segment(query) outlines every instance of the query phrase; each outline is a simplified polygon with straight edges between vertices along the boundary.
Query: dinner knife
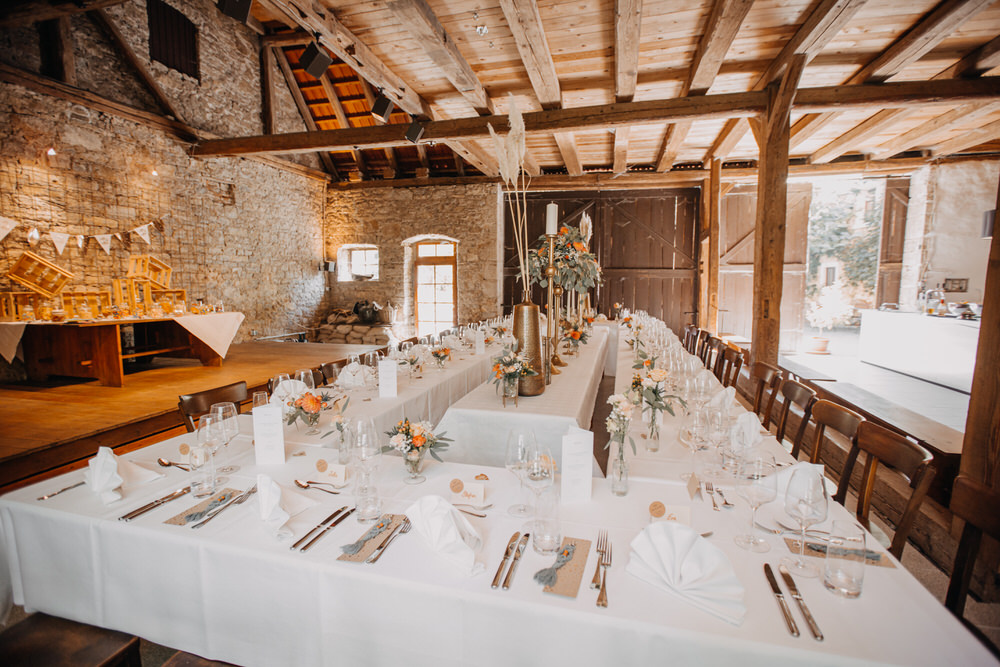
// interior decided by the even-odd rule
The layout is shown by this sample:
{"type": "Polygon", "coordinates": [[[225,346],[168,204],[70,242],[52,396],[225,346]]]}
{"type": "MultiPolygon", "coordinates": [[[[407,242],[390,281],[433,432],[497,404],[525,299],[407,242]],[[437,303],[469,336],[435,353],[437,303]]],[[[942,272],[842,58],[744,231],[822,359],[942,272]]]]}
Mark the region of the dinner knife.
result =
{"type": "Polygon", "coordinates": [[[503,583],[502,588],[504,590],[508,590],[520,558],[525,548],[531,533],[524,533],[519,542],[514,553],[509,569],[503,583]]]}
{"type": "Polygon", "coordinates": [[[347,509],[347,506],[345,505],[335,511],[321,522],[311,529],[292,545],[291,545],[290,550],[295,550],[318,530],[331,521],[335,519],[343,512],[347,509]]]}
{"type": "Polygon", "coordinates": [[[326,534],[331,529],[338,525],[354,512],[356,508],[350,508],[334,521],[329,523],[311,540],[300,549],[300,552],[305,552],[316,542],[326,534]]]}
{"type": "Polygon", "coordinates": [[[779,565],[779,571],[799,609],[805,619],[814,638],[818,641],[823,641],[824,637],[809,609],[804,601],[798,588],[793,578],[785,565],[779,565]]]}
{"type": "Polygon", "coordinates": [[[512,554],[519,538],[520,538],[520,532],[516,531],[511,537],[507,545],[502,559],[491,585],[492,590],[498,588],[506,565],[512,554]]]}
{"type": "Polygon", "coordinates": [[[774,575],[770,564],[764,563],[764,571],[775,598],[778,602],[780,607],[787,627],[790,633],[794,637],[798,637],[800,633],[790,611],[782,591],[774,575]]]}
{"type": "Polygon", "coordinates": [[[136,518],[159,506],[171,501],[186,494],[191,490],[189,485],[175,491],[168,495],[153,501],[118,518],[120,521],[127,522],[136,518]]]}
{"type": "Polygon", "coordinates": [[[46,500],[67,491],[78,487],[83,485],[87,482],[85,480],[63,488],[59,490],[42,496],[36,499],[39,501],[46,500]]]}

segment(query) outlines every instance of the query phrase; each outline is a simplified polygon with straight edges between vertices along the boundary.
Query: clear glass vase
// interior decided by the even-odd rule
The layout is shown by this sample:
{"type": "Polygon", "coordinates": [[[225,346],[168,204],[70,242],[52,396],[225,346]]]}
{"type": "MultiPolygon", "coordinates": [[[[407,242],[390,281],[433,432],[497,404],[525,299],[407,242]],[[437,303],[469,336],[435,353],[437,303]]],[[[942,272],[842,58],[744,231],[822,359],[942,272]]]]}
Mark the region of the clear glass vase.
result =
{"type": "Polygon", "coordinates": [[[501,384],[502,384],[503,407],[507,407],[508,401],[512,400],[515,407],[518,405],[518,378],[514,377],[505,377],[501,384]]]}
{"type": "Polygon", "coordinates": [[[408,476],[404,481],[408,484],[419,484],[425,481],[426,477],[420,474],[421,465],[427,448],[421,448],[404,453],[403,457],[405,466],[408,476]]]}
{"type": "Polygon", "coordinates": [[[629,476],[628,465],[625,459],[623,442],[617,442],[612,460],[610,461],[609,472],[612,493],[617,496],[623,496],[627,495],[629,488],[629,476]]]}
{"type": "Polygon", "coordinates": [[[659,450],[660,424],[658,411],[651,411],[646,444],[646,449],[651,452],[655,452],[659,450]]]}

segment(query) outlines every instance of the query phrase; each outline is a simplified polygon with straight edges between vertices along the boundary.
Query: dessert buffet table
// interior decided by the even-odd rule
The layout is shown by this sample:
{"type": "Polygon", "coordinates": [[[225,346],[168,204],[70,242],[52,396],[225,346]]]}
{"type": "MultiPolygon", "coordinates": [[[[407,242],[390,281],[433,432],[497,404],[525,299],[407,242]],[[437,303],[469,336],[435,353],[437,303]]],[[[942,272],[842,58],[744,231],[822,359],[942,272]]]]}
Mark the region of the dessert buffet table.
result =
{"type": "MultiPolygon", "coordinates": [[[[449,481],[487,474],[487,518],[468,518],[483,543],[476,556],[486,572],[468,577],[430,549],[416,531],[400,536],[376,565],[339,561],[340,546],[357,540],[368,528],[350,517],[303,554],[288,547],[335,509],[355,502],[347,489],[339,497],[315,491],[296,491],[314,502],[286,523],[293,536],[279,541],[260,520],[255,498],[224,513],[200,530],[164,522],[193,508],[197,501],[185,495],[124,524],[116,517],[186,485],[189,474],[171,467],[161,479],[123,488],[124,498],[107,506],[85,485],[43,501],[36,498],[82,480],[84,471],[75,471],[0,497],[0,553],[7,559],[14,600],[28,608],[131,633],[168,646],[240,665],[520,665],[740,665],[993,665],[991,655],[902,567],[868,567],[861,598],[848,601],[828,593],[817,579],[799,579],[799,587],[827,639],[814,642],[798,616],[803,636],[790,637],[761,569],[765,562],[775,563],[787,552],[779,536],[768,536],[773,551],[762,555],[743,551],[732,540],[746,526],[750,511],[739,499],[734,510],[715,512],[701,499],[691,500],[680,480],[634,480],[628,496],[612,497],[607,481],[594,479],[592,500],[561,507],[562,535],[595,541],[599,529],[607,529],[615,556],[607,573],[608,609],[595,607],[597,593],[587,586],[596,561],[593,546],[588,551],[581,585],[575,598],[546,594],[531,576],[554,561],[527,548],[508,592],[489,588],[511,534],[531,526],[505,513],[517,495],[517,482],[508,471],[487,466],[428,462],[424,485],[406,486],[401,459],[384,455],[378,478],[385,511],[400,513],[427,493],[449,497],[449,481]],[[690,506],[692,528],[714,533],[706,540],[724,553],[744,590],[746,615],[738,626],[724,621],[627,573],[631,542],[648,524],[647,506],[653,501],[690,506]]],[[[286,464],[257,468],[246,434],[227,446],[221,462],[240,465],[225,486],[242,490],[254,483],[257,472],[267,472],[290,494],[294,478],[317,479],[317,462],[331,450],[289,444],[286,464]]],[[[149,466],[159,455],[178,460],[180,445],[194,441],[187,434],[125,456],[149,466]]],[[[848,518],[843,508],[832,508],[832,518],[848,518]]],[[[769,503],[761,512],[778,512],[780,503],[769,503]]]]}
{"type": "Polygon", "coordinates": [[[450,445],[447,457],[449,461],[503,467],[508,433],[515,428],[533,431],[538,442],[549,447],[556,460],[560,461],[561,439],[572,426],[589,430],[598,388],[605,368],[609,335],[607,327],[595,327],[589,343],[580,345],[578,356],[568,358],[568,363],[539,396],[520,396],[516,408],[509,399],[505,408],[495,385],[491,383],[481,385],[449,408],[437,426],[435,433],[444,433],[455,441],[450,445]]]}

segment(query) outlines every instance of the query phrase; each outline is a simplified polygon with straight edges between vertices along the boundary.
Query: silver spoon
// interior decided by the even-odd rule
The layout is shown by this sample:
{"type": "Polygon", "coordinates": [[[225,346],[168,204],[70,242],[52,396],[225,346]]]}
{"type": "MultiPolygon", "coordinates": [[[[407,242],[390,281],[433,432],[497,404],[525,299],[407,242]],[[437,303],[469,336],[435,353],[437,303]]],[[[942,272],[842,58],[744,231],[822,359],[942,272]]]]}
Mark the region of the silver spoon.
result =
{"type": "Polygon", "coordinates": [[[493,503],[488,504],[484,505],[477,505],[466,503],[452,503],[456,508],[465,507],[475,510],[485,510],[489,509],[493,507],[493,503]]]}
{"type": "Polygon", "coordinates": [[[189,465],[173,462],[168,460],[160,456],[157,461],[160,466],[165,467],[177,467],[185,471],[190,471],[189,465]]]}
{"type": "Polygon", "coordinates": [[[323,491],[335,495],[339,495],[339,491],[323,488],[319,486],[314,486],[317,482],[298,480],[293,481],[297,487],[304,489],[313,489],[323,491]]]}

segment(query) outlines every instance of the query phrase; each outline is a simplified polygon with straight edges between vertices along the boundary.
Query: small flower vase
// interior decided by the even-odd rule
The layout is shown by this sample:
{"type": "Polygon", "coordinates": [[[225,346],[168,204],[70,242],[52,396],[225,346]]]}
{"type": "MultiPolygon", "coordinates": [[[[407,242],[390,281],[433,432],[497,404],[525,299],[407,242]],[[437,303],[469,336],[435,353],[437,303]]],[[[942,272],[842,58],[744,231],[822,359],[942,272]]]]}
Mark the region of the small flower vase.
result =
{"type": "Polygon", "coordinates": [[[508,400],[512,399],[515,407],[518,405],[518,377],[506,377],[502,380],[503,406],[506,407],[508,400]]]}
{"type": "Polygon", "coordinates": [[[660,425],[659,415],[658,411],[651,411],[646,444],[647,451],[654,452],[659,451],[660,425]]]}
{"type": "Polygon", "coordinates": [[[307,413],[302,417],[305,422],[310,428],[304,433],[307,435],[315,435],[320,433],[318,426],[320,415],[319,411],[315,413],[307,413]]]}
{"type": "Polygon", "coordinates": [[[619,496],[623,496],[627,495],[629,488],[629,476],[628,465],[625,459],[624,452],[624,442],[617,442],[614,458],[611,460],[608,473],[611,481],[611,490],[614,495],[619,496]]]}
{"type": "Polygon", "coordinates": [[[436,367],[438,370],[443,371],[445,368],[445,357],[435,357],[436,367]]]}
{"type": "Polygon", "coordinates": [[[425,452],[427,448],[421,448],[412,450],[403,454],[404,462],[408,476],[403,482],[413,485],[423,483],[427,477],[420,474],[420,470],[425,452]]]}
{"type": "Polygon", "coordinates": [[[333,440],[332,447],[338,451],[338,464],[347,465],[350,461],[350,441],[346,430],[340,430],[335,428],[333,432],[333,440]]]}

